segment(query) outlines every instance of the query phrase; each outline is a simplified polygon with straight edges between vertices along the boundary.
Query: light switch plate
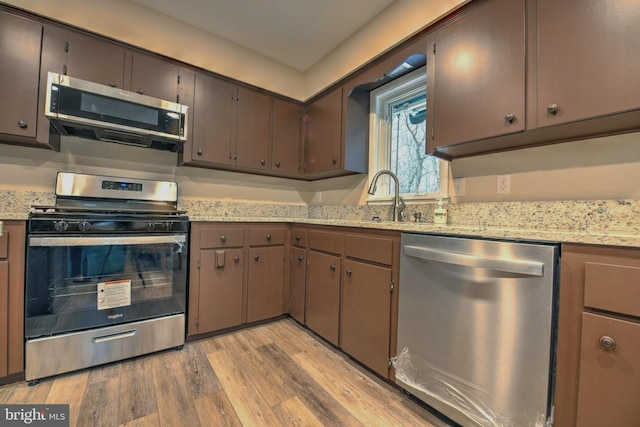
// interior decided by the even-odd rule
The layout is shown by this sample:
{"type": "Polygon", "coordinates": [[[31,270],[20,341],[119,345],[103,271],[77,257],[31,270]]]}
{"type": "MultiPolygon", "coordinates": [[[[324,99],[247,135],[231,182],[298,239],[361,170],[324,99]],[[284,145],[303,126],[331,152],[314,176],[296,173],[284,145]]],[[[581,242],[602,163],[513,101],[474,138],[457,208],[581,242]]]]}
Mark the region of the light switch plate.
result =
{"type": "Polygon", "coordinates": [[[454,196],[464,196],[465,194],[465,178],[454,178],[453,181],[454,192],[454,196]]]}

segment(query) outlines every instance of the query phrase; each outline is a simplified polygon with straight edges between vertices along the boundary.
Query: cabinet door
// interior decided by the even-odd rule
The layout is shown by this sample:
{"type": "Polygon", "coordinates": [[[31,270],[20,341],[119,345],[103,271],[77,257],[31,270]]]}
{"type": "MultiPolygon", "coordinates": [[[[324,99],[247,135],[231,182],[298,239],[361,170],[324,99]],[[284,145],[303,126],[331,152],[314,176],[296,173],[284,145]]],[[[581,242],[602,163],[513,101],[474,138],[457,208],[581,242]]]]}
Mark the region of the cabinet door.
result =
{"type": "Polygon", "coordinates": [[[235,121],[232,105],[232,92],[233,86],[228,82],[203,74],[196,74],[195,81],[194,112],[192,112],[194,118],[192,132],[193,138],[191,158],[195,161],[200,161],[209,163],[230,164],[232,160],[231,147],[232,125],[235,121]]]}
{"type": "Polygon", "coordinates": [[[247,322],[252,322],[277,316],[283,314],[284,296],[283,290],[284,276],[284,246],[275,246],[273,247],[250,248],[249,253],[249,268],[247,308],[247,322]]]}
{"type": "Polygon", "coordinates": [[[341,168],[342,118],[342,88],[339,88],[313,102],[307,109],[307,137],[305,149],[305,174],[311,174],[341,168]]]}
{"type": "Polygon", "coordinates": [[[0,261],[0,377],[8,376],[8,354],[9,350],[8,341],[9,320],[8,309],[8,299],[9,279],[8,275],[9,271],[8,265],[8,260],[0,261]]]}
{"type": "Polygon", "coordinates": [[[351,260],[345,260],[343,267],[343,274],[340,344],[343,350],[384,377],[388,377],[389,369],[388,362],[390,354],[390,338],[391,294],[390,290],[391,276],[391,269],[363,263],[351,260]]]}
{"type": "Polygon", "coordinates": [[[38,23],[0,12],[0,73],[3,77],[0,81],[0,91],[4,101],[0,103],[0,133],[28,137],[36,137],[36,124],[38,112],[38,90],[40,55],[40,50],[42,34],[42,26],[38,23]]]}
{"type": "Polygon", "coordinates": [[[640,391],[640,324],[583,312],[582,327],[580,373],[578,401],[577,427],[599,427],[603,426],[632,427],[640,425],[640,407],[637,402],[640,391]],[[607,336],[615,342],[615,347],[610,349],[603,348],[601,340],[607,336]]]}
{"type": "Polygon", "coordinates": [[[434,115],[433,136],[435,147],[439,147],[506,134],[523,131],[525,124],[525,21],[524,1],[520,0],[491,0],[436,33],[435,59],[434,88],[433,111],[434,115]]]}
{"type": "MultiPolygon", "coordinates": [[[[124,71],[125,51],[122,46],[97,38],[73,32],[69,32],[67,36],[67,41],[68,51],[66,54],[66,74],[70,76],[101,84],[108,85],[113,87],[124,88],[124,71]]],[[[62,51],[59,53],[64,56],[66,52],[62,51]]]]}
{"type": "Polygon", "coordinates": [[[334,345],[338,345],[339,331],[340,285],[341,257],[313,251],[308,251],[308,258],[307,282],[305,299],[306,305],[306,325],[311,329],[334,345]]]}
{"type": "Polygon", "coordinates": [[[200,254],[200,263],[201,267],[199,288],[198,315],[198,333],[204,333],[242,324],[243,281],[244,263],[243,248],[237,249],[203,250],[200,254]]]}
{"type": "Polygon", "coordinates": [[[289,312],[294,319],[303,324],[305,323],[305,283],[307,258],[305,249],[293,247],[291,251],[290,278],[290,294],[289,299],[290,307],[289,312]]]}
{"type": "Polygon", "coordinates": [[[131,56],[132,63],[131,70],[131,83],[128,85],[130,90],[138,93],[173,102],[177,102],[178,86],[178,67],[174,65],[151,56],[139,53],[133,53],[131,56]]]}
{"type": "Polygon", "coordinates": [[[300,135],[300,112],[301,108],[299,105],[278,99],[274,99],[273,104],[273,123],[272,140],[271,163],[271,170],[289,174],[295,174],[299,173],[300,135]]]}
{"type": "Polygon", "coordinates": [[[636,1],[619,1],[577,0],[569,1],[537,0],[538,123],[541,127],[640,108],[640,40],[638,29],[640,18],[640,4],[636,1]],[[550,113],[547,108],[553,111],[557,105],[556,113],[550,113]]]}
{"type": "Polygon", "coordinates": [[[268,95],[246,88],[240,87],[236,89],[237,91],[237,132],[235,157],[237,166],[246,167],[256,169],[269,169],[269,140],[271,116],[271,99],[268,95]]]}

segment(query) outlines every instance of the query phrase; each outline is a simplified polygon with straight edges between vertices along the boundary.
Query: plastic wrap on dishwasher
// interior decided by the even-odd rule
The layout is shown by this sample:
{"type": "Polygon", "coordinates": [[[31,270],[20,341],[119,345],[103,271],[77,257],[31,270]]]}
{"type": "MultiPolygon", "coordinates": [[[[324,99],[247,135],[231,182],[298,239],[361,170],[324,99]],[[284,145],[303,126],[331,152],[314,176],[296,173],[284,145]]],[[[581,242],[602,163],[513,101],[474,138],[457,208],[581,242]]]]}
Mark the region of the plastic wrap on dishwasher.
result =
{"type": "MultiPolygon", "coordinates": [[[[502,414],[497,413],[485,403],[489,401],[487,392],[447,372],[440,370],[414,354],[412,354],[408,348],[404,348],[393,361],[396,378],[411,387],[445,404],[454,408],[478,426],[489,427],[520,427],[522,426],[502,414]]],[[[544,427],[546,423],[545,414],[538,414],[535,419],[524,425],[522,427],[544,427]]]]}

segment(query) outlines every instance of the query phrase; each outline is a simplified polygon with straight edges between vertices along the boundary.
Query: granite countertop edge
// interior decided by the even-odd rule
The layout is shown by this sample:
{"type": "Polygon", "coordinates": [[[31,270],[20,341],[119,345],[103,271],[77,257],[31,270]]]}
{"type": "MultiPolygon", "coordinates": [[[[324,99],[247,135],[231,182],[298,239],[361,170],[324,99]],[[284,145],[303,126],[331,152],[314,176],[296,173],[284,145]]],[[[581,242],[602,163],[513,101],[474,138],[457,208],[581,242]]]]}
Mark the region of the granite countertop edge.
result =
{"type": "Polygon", "coordinates": [[[640,234],[626,234],[622,232],[604,232],[598,233],[575,230],[547,230],[508,228],[486,226],[481,228],[473,226],[457,225],[439,225],[423,222],[402,222],[380,221],[348,220],[315,219],[303,218],[291,218],[233,217],[205,216],[195,215],[190,217],[190,222],[234,222],[257,223],[287,223],[373,229],[441,235],[518,240],[526,240],[540,242],[550,242],[632,247],[640,247],[640,234]]]}

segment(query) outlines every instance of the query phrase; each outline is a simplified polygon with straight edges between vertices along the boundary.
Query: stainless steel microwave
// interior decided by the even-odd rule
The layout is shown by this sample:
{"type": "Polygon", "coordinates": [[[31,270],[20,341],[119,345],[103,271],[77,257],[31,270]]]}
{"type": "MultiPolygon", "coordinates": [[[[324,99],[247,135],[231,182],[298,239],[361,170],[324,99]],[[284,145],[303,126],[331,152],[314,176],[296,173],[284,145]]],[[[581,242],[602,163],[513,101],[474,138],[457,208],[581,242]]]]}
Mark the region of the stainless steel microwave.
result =
{"type": "Polygon", "coordinates": [[[49,71],[45,104],[45,114],[49,119],[54,130],[60,134],[176,152],[180,150],[187,137],[188,107],[177,103],[156,98],[55,73],[49,71]]]}

